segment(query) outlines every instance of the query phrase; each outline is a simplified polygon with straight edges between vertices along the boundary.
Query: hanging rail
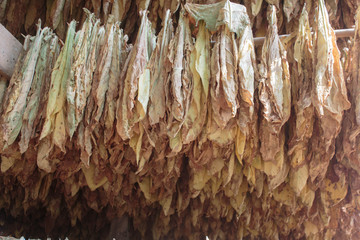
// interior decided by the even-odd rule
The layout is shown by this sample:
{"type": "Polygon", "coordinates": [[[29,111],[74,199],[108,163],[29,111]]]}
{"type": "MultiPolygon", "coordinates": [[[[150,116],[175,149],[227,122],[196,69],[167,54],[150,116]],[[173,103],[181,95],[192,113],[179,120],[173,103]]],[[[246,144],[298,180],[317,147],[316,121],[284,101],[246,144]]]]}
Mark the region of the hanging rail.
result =
{"type": "MultiPolygon", "coordinates": [[[[9,79],[12,75],[17,59],[22,49],[22,45],[4,26],[0,24],[0,72],[9,79]]],[[[349,29],[342,29],[334,30],[336,37],[339,38],[350,37],[354,36],[355,32],[354,27],[349,29]]],[[[265,37],[254,37],[254,45],[261,45],[264,41],[265,37]]],[[[289,33],[284,35],[280,35],[280,38],[289,37],[289,33]]]]}
{"type": "MultiPolygon", "coordinates": [[[[334,30],[335,34],[337,38],[351,37],[354,36],[355,32],[355,29],[353,28],[349,28],[351,29],[340,29],[334,30]]],[[[254,40],[254,44],[256,45],[260,45],[264,43],[265,37],[255,37],[254,40]]],[[[279,35],[280,39],[282,38],[286,38],[286,37],[290,36],[290,34],[287,34],[283,35],[279,35]]]]}

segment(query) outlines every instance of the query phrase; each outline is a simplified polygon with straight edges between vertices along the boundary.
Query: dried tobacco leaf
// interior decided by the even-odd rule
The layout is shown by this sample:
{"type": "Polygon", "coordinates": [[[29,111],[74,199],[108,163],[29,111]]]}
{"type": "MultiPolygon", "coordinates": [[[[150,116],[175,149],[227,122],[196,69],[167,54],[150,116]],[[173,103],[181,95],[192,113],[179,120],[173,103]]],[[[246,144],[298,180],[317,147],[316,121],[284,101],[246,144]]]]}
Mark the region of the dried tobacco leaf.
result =
{"type": "Polygon", "coordinates": [[[290,22],[290,21],[296,14],[297,9],[299,9],[300,1],[296,0],[285,0],[283,4],[283,9],[284,13],[287,18],[287,21],[290,22]]]}
{"type": "Polygon", "coordinates": [[[229,120],[235,117],[239,103],[237,99],[238,89],[238,81],[236,71],[237,56],[238,56],[234,33],[230,33],[229,29],[225,26],[221,26],[217,35],[215,36],[216,42],[212,50],[211,63],[212,74],[211,89],[211,99],[212,113],[214,120],[218,126],[222,129],[227,125],[229,120]]]}
{"type": "Polygon", "coordinates": [[[285,135],[283,126],[289,118],[290,114],[291,100],[289,68],[286,56],[286,52],[279,38],[277,30],[276,7],[269,4],[268,13],[268,17],[269,25],[262,51],[260,68],[259,99],[262,104],[262,113],[259,131],[261,145],[260,150],[264,165],[263,169],[269,179],[269,189],[272,190],[278,186],[286,179],[289,169],[286,156],[284,152],[285,135]]]}
{"type": "Polygon", "coordinates": [[[151,125],[155,124],[165,117],[166,103],[165,94],[166,96],[165,83],[166,79],[168,75],[167,68],[165,65],[166,57],[168,53],[168,47],[173,34],[172,20],[170,17],[170,10],[167,10],[165,18],[163,22],[163,27],[157,38],[157,44],[149,61],[150,77],[150,88],[149,111],[148,113],[149,117],[149,121],[151,125]]]}
{"type": "Polygon", "coordinates": [[[249,18],[246,12],[246,8],[242,5],[230,2],[229,0],[224,0],[218,3],[208,4],[197,4],[187,3],[184,7],[191,17],[195,20],[196,24],[202,19],[206,24],[206,28],[210,31],[216,31],[220,25],[226,25],[230,32],[235,32],[238,36],[242,30],[249,24],[249,18]]]}
{"type": "Polygon", "coordinates": [[[317,23],[314,38],[314,49],[315,69],[313,78],[314,82],[312,101],[315,108],[318,120],[314,129],[315,131],[311,140],[312,150],[310,165],[310,170],[309,174],[313,182],[317,183],[323,179],[325,175],[325,171],[335,151],[335,138],[339,133],[344,110],[350,109],[350,103],[347,98],[347,92],[344,79],[342,67],[340,60],[340,54],[336,42],[336,37],[333,30],[330,25],[329,19],[324,0],[320,0],[317,12],[316,19],[317,23]]]}
{"type": "MultiPolygon", "coordinates": [[[[84,103],[86,106],[83,110],[84,115],[82,120],[79,125],[78,132],[78,145],[81,149],[81,153],[80,158],[85,165],[89,165],[89,159],[92,153],[92,134],[94,130],[97,120],[91,117],[95,115],[95,110],[94,110],[97,106],[96,98],[99,90],[103,90],[106,86],[99,87],[100,78],[101,72],[104,68],[104,61],[107,57],[101,58],[102,54],[106,55],[107,51],[108,52],[106,43],[104,45],[105,37],[105,30],[104,26],[98,26],[98,20],[93,31],[92,43],[92,47],[88,57],[89,58],[87,63],[84,67],[91,70],[89,74],[96,73],[92,76],[93,80],[87,86],[83,86],[90,92],[84,103]]],[[[112,27],[113,23],[111,19],[107,19],[109,20],[107,27],[109,31],[112,27]]],[[[113,32],[107,31],[108,35],[113,32]]],[[[102,112],[99,111],[101,115],[102,112]]]]}
{"type": "MultiPolygon", "coordinates": [[[[107,92],[109,87],[109,83],[111,67],[113,60],[114,49],[116,48],[116,26],[117,26],[112,20],[110,16],[107,24],[109,25],[106,32],[108,32],[106,38],[106,44],[102,45],[100,62],[96,70],[97,72],[98,82],[95,90],[96,94],[94,97],[95,101],[94,115],[93,118],[96,122],[99,122],[102,115],[106,99],[105,98],[107,92]]],[[[96,59],[95,57],[94,63],[96,63],[96,59]]],[[[116,58],[115,61],[119,61],[116,58]]]]}
{"type": "Polygon", "coordinates": [[[279,9],[279,5],[280,1],[278,0],[266,0],[266,2],[270,5],[275,5],[277,9],[279,9]]]}
{"type": "Polygon", "coordinates": [[[256,88],[255,78],[257,75],[255,49],[250,23],[249,21],[244,29],[240,34],[238,41],[238,64],[237,68],[238,72],[239,90],[240,95],[239,106],[240,106],[239,113],[239,125],[241,130],[244,134],[248,134],[249,130],[249,125],[254,121],[256,112],[255,111],[255,86],[256,88]]]}
{"type": "MultiPolygon", "coordinates": [[[[324,166],[324,179],[309,180],[309,162],[325,143],[315,137],[322,135],[320,115],[313,115],[315,86],[312,82],[315,65],[310,31],[305,14],[299,19],[293,18],[304,1],[297,1],[294,10],[283,8],[281,1],[268,1],[279,4],[279,31],[296,32],[282,42],[289,52],[286,57],[281,43],[268,37],[264,48],[276,50],[271,59],[264,50],[261,60],[262,76],[259,89],[251,27],[261,36],[265,28],[260,26],[264,13],[260,11],[250,22],[243,8],[226,1],[208,7],[193,5],[188,15],[171,15],[172,22],[179,23],[175,37],[171,39],[171,20],[165,9],[180,2],[175,1],[121,1],[130,7],[124,17],[127,28],[136,25],[137,8],[150,4],[149,22],[160,28],[160,20],[164,22],[155,46],[147,42],[155,50],[148,54],[141,73],[136,73],[134,98],[123,97],[127,74],[135,64],[133,56],[140,46],[128,56],[131,48],[118,23],[106,16],[102,16],[108,24],[100,27],[88,45],[92,50],[87,53],[91,67],[82,61],[79,70],[94,76],[92,82],[82,86],[91,88],[91,93],[83,103],[86,107],[71,140],[65,143],[66,153],[53,146],[52,132],[39,142],[38,136],[48,115],[46,106],[50,82],[51,69],[57,56],[47,62],[42,74],[40,65],[36,65],[34,78],[29,91],[21,131],[26,130],[26,137],[31,135],[27,150],[22,155],[18,147],[25,148],[22,131],[21,138],[1,152],[0,205],[6,216],[14,216],[22,223],[37,219],[31,224],[21,224],[21,232],[47,231],[51,234],[68,231],[69,225],[78,230],[70,232],[74,238],[100,237],[110,220],[127,213],[132,221],[133,231],[141,237],[159,239],[203,239],[205,235],[212,239],[270,238],[358,239],[359,233],[356,227],[359,223],[360,189],[357,139],[359,131],[355,115],[355,106],[345,113],[336,147],[337,156],[324,166]],[[222,94],[218,99],[223,101],[231,116],[221,129],[214,120],[216,101],[212,101],[211,88],[223,85],[222,81],[232,80],[237,89],[227,88],[233,95],[222,94]],[[130,137],[124,142],[117,133],[115,102],[126,107],[126,113],[134,114],[130,137]],[[282,72],[281,78],[273,78],[282,84],[279,91],[284,95],[287,76],[286,61],[290,64],[291,79],[292,115],[285,127],[285,100],[291,98],[276,95],[279,86],[270,81],[277,73],[282,72]],[[259,144],[269,144],[274,140],[276,153],[271,161],[264,161],[259,152],[259,144]],[[263,129],[277,130],[277,135],[271,141],[263,136],[263,129]],[[264,101],[269,104],[269,113],[259,112],[258,90],[264,111],[264,101]],[[184,133],[194,130],[189,144],[183,144],[184,133]],[[207,27],[209,13],[217,16],[210,21],[216,26],[210,31],[207,27]],[[286,10],[292,19],[289,23],[281,23],[286,10]],[[48,80],[39,91],[39,76],[48,80]],[[40,169],[36,165],[36,154],[40,155],[40,169]],[[155,84],[160,75],[163,82],[161,87],[155,84]],[[174,118],[173,106],[178,112],[179,119],[174,118]],[[258,111],[262,126],[258,129],[258,111]],[[212,46],[210,40],[221,39],[212,46]],[[204,98],[207,87],[211,95],[204,98]],[[33,119],[37,105],[39,115],[33,119]],[[133,104],[131,111],[127,108],[131,100],[133,104]],[[220,48],[226,53],[220,57],[220,48]],[[205,122],[200,121],[205,113],[205,122]]],[[[103,15],[110,11],[112,0],[99,1],[65,0],[58,29],[70,18],[87,19],[79,10],[84,5],[103,15]]],[[[357,87],[357,48],[355,43],[351,51],[346,50],[348,43],[342,41],[344,47],[341,61],[351,94],[349,99],[355,103],[357,87]]],[[[339,25],[346,18],[340,15],[352,13],[342,6],[356,3],[349,0],[338,5],[339,25]]],[[[68,117],[66,91],[62,90],[61,101],[63,112],[68,117]]],[[[75,39],[71,51],[84,53],[80,47],[75,51],[74,46],[84,46],[79,41],[82,28],[75,39]]],[[[314,8],[310,1],[305,0],[310,19],[313,19],[314,8]]],[[[252,3],[260,3],[259,10],[265,9],[261,1],[252,1],[247,5],[250,12],[252,3]]],[[[213,3],[217,0],[192,0],[187,1],[213,3]]],[[[20,67],[25,59],[23,55],[18,62],[20,67]]],[[[15,73],[18,78],[21,73],[19,66],[15,73]]],[[[43,47],[49,49],[48,42],[44,41],[43,47]]],[[[65,125],[65,137],[69,134],[65,125]]],[[[9,90],[14,89],[14,80],[9,90]]],[[[47,1],[50,5],[57,1],[47,1]]],[[[40,56],[46,54],[40,50],[40,56]]]]}
{"type": "Polygon", "coordinates": [[[5,142],[5,148],[13,143],[16,139],[21,130],[22,122],[22,118],[26,107],[28,103],[28,99],[27,99],[33,80],[40,52],[44,37],[50,29],[48,28],[41,29],[40,22],[39,23],[37,33],[29,50],[25,58],[20,75],[14,75],[14,77],[19,77],[16,81],[16,79],[10,80],[16,82],[14,87],[11,83],[8,99],[6,108],[5,108],[3,113],[2,120],[3,138],[5,142]]]}
{"type": "Polygon", "coordinates": [[[60,22],[62,18],[61,14],[63,10],[65,3],[66,0],[56,0],[52,3],[49,18],[50,16],[50,24],[54,30],[58,27],[59,23],[60,22]]]}
{"type": "Polygon", "coordinates": [[[286,52],[279,38],[277,31],[276,9],[274,5],[269,6],[268,13],[269,27],[262,50],[261,62],[260,69],[259,98],[262,105],[262,117],[260,127],[260,134],[261,146],[260,150],[264,161],[272,161],[276,163],[275,157],[279,152],[281,147],[280,140],[283,134],[283,126],[290,116],[290,108],[291,104],[290,93],[290,84],[288,64],[286,58],[286,52]]]}
{"type": "Polygon", "coordinates": [[[105,129],[104,132],[104,140],[106,144],[113,135],[115,131],[116,125],[114,125],[116,114],[116,100],[118,96],[118,90],[120,86],[119,83],[120,74],[123,67],[128,54],[126,50],[127,46],[127,36],[123,34],[123,30],[121,29],[118,21],[115,25],[114,41],[115,43],[110,67],[108,89],[106,93],[104,113],[103,112],[105,129]]]}
{"type": "Polygon", "coordinates": [[[252,16],[257,16],[259,13],[260,12],[263,0],[251,0],[251,10],[252,16]]]}
{"type": "Polygon", "coordinates": [[[56,52],[59,47],[58,37],[54,36],[52,32],[48,32],[44,37],[35,71],[33,82],[30,91],[28,95],[28,101],[23,117],[23,122],[21,130],[21,138],[19,142],[20,152],[23,153],[28,149],[30,139],[33,137],[36,129],[36,119],[40,109],[40,99],[42,96],[42,90],[47,89],[50,84],[50,79],[48,75],[46,70],[50,71],[53,67],[53,58],[56,57],[56,52]]]}
{"type": "Polygon", "coordinates": [[[174,150],[177,145],[176,149],[181,149],[182,140],[179,132],[183,124],[189,108],[190,95],[192,90],[192,73],[190,70],[190,55],[193,48],[193,43],[189,26],[189,19],[183,15],[186,13],[182,10],[180,14],[178,26],[174,37],[169,44],[169,50],[166,62],[166,66],[168,69],[169,73],[166,85],[169,90],[166,99],[168,118],[167,125],[170,142],[175,140],[178,144],[170,144],[174,150]]]}
{"type": "MultiPolygon", "coordinates": [[[[212,80],[210,85],[211,103],[212,108],[209,114],[208,127],[208,138],[222,145],[228,144],[232,142],[236,133],[235,121],[231,121],[231,125],[227,123],[232,119],[234,119],[239,107],[238,93],[239,81],[237,73],[238,61],[240,56],[238,50],[238,45],[235,40],[235,34],[242,37],[246,28],[250,26],[250,21],[244,6],[226,1],[222,1],[218,3],[203,5],[186,3],[185,8],[196,22],[203,20],[210,31],[218,30],[215,36],[216,42],[213,48],[211,56],[211,76],[212,80]]],[[[243,59],[249,56],[244,52],[243,59]]],[[[243,40],[249,36],[245,33],[243,40]]],[[[254,68],[251,66],[250,71],[254,68]]]]}
{"type": "Polygon", "coordinates": [[[40,137],[40,144],[37,156],[37,162],[39,168],[49,172],[51,168],[48,157],[54,145],[55,145],[65,152],[66,130],[65,110],[66,98],[66,85],[70,75],[72,60],[72,55],[75,38],[75,30],[76,22],[72,21],[69,26],[65,44],[56,62],[51,75],[51,86],[49,90],[47,107],[46,108],[46,116],[40,137]]]}
{"type": "Polygon", "coordinates": [[[311,98],[313,83],[312,84],[313,68],[313,55],[312,37],[309,24],[308,14],[304,6],[299,21],[299,28],[294,46],[294,59],[296,62],[293,66],[293,71],[294,73],[291,78],[292,82],[292,102],[295,114],[290,123],[290,138],[288,155],[290,155],[291,166],[290,175],[290,185],[295,191],[298,196],[308,180],[308,164],[305,160],[308,153],[308,144],[313,132],[314,114],[314,109],[311,98]]]}
{"type": "Polygon", "coordinates": [[[131,3],[131,1],[127,0],[114,0],[111,13],[114,17],[116,21],[123,21],[123,20],[126,15],[126,14],[129,10],[131,3]]]}
{"type": "Polygon", "coordinates": [[[133,134],[133,128],[136,122],[144,118],[147,111],[147,105],[149,97],[150,77],[150,71],[146,69],[146,65],[149,60],[155,44],[154,42],[155,37],[145,11],[143,11],[141,23],[134,47],[129,55],[129,60],[127,66],[124,70],[122,76],[124,83],[124,88],[117,102],[117,126],[116,124],[117,131],[123,140],[131,138],[133,134]]]}
{"type": "Polygon", "coordinates": [[[187,144],[194,140],[198,137],[201,132],[205,122],[207,111],[207,105],[209,89],[210,71],[208,65],[210,57],[210,36],[209,31],[205,27],[205,23],[200,21],[199,29],[193,51],[191,52],[190,59],[190,68],[193,77],[192,82],[192,92],[189,101],[189,108],[187,113],[185,116],[184,122],[181,133],[183,144],[187,144]]]}
{"type": "Polygon", "coordinates": [[[250,164],[258,153],[258,129],[257,118],[258,102],[255,96],[255,90],[257,86],[257,82],[258,74],[256,66],[255,48],[250,24],[249,22],[242,32],[238,41],[238,65],[237,69],[239,81],[239,105],[240,107],[238,111],[239,118],[238,119],[238,128],[235,140],[235,151],[237,159],[241,163],[243,159],[250,164]]]}
{"type": "Polygon", "coordinates": [[[352,54],[355,55],[352,57],[351,68],[351,73],[352,77],[351,82],[352,86],[350,90],[350,93],[352,97],[354,102],[352,104],[354,105],[355,111],[356,122],[360,127],[360,99],[359,88],[360,80],[359,55],[356,50],[360,45],[360,8],[358,8],[356,16],[356,20],[355,24],[356,28],[355,34],[354,45],[352,50],[352,54]]]}
{"type": "Polygon", "coordinates": [[[348,167],[352,168],[358,173],[360,173],[360,167],[358,155],[359,151],[360,151],[358,141],[359,141],[360,125],[360,111],[359,84],[360,80],[359,69],[359,54],[357,49],[360,47],[360,34],[359,29],[360,13],[360,9],[357,10],[355,25],[355,36],[353,41],[352,46],[346,61],[344,68],[344,72],[348,74],[347,85],[349,92],[349,99],[352,105],[351,109],[344,114],[344,118],[342,122],[342,127],[340,135],[342,136],[339,140],[336,146],[339,150],[337,150],[336,156],[337,160],[348,167]]]}
{"type": "Polygon", "coordinates": [[[93,75],[96,66],[97,54],[93,54],[97,52],[96,46],[96,42],[98,34],[100,21],[99,20],[95,20],[94,15],[85,9],[88,16],[82,27],[81,31],[78,32],[76,38],[76,43],[73,54],[73,63],[71,69],[71,75],[66,87],[67,98],[67,119],[70,138],[72,137],[83,117],[87,100],[91,90],[93,75]]]}

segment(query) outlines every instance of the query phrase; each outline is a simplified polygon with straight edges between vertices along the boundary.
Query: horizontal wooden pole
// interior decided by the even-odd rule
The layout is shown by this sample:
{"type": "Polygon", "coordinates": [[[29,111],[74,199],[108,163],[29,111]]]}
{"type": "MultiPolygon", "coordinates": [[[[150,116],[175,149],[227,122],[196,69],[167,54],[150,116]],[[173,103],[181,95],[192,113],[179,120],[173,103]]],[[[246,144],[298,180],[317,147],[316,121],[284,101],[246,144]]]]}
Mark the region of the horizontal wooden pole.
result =
{"type": "Polygon", "coordinates": [[[12,76],[17,59],[22,49],[22,44],[4,27],[1,23],[0,25],[0,72],[4,75],[9,78],[12,76]]]}
{"type": "MultiPolygon", "coordinates": [[[[342,29],[334,30],[336,37],[339,38],[350,37],[354,36],[355,32],[355,29],[353,28],[349,28],[351,29],[342,29]]],[[[264,43],[265,37],[255,37],[254,40],[254,44],[256,45],[260,45],[264,43]]],[[[283,35],[279,35],[280,38],[284,38],[290,36],[290,34],[287,34],[283,35]]]]}
{"type": "MultiPolygon", "coordinates": [[[[22,49],[22,45],[4,26],[0,24],[0,73],[9,78],[12,76],[17,59],[22,49]]],[[[349,29],[341,29],[335,30],[335,34],[337,38],[350,37],[354,36],[355,32],[354,28],[349,29]]],[[[259,45],[263,44],[265,37],[254,37],[254,45],[259,45]]],[[[289,33],[284,35],[280,35],[280,38],[289,37],[289,33]]]]}

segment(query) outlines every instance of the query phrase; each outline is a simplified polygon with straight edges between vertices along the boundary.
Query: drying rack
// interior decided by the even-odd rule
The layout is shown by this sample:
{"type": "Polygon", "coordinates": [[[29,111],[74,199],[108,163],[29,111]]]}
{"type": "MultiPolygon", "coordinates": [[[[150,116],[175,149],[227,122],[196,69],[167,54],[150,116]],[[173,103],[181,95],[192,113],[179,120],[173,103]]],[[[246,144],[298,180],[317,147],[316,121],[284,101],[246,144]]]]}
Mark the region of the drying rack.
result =
{"type": "MultiPolygon", "coordinates": [[[[6,76],[4,77],[8,79],[12,76],[17,59],[22,49],[22,44],[0,23],[0,74],[6,76]]],[[[335,34],[337,38],[351,37],[355,35],[355,31],[354,27],[349,29],[340,29],[334,30],[335,34]]],[[[254,37],[254,45],[261,45],[264,41],[265,37],[254,37]]],[[[290,36],[290,34],[283,35],[279,35],[280,38],[284,38],[290,36]]]]}

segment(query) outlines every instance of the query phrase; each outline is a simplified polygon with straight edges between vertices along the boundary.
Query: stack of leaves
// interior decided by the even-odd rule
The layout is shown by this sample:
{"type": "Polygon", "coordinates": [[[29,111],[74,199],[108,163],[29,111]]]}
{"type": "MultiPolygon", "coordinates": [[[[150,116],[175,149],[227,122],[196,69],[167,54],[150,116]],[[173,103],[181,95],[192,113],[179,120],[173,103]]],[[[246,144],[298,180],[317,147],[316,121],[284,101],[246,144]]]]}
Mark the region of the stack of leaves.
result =
{"type": "Polygon", "coordinates": [[[153,28],[151,14],[146,11],[154,2],[136,2],[140,7],[140,23],[133,46],[118,19],[128,10],[118,7],[119,15],[108,15],[104,26],[94,13],[85,10],[86,18],[77,32],[75,20],[69,24],[64,44],[48,27],[42,29],[39,22],[35,37],[27,36],[13,76],[4,95],[0,123],[1,170],[0,177],[0,223],[12,234],[78,238],[104,238],[112,219],[125,214],[130,216],[132,236],[145,239],[222,239],[263,238],[356,239],[360,237],[360,166],[358,143],[360,118],[358,56],[360,12],[356,19],[356,35],[351,43],[339,42],[349,48],[339,49],[324,0],[317,1],[314,10],[308,1],[284,1],[268,1],[266,37],[262,47],[255,47],[253,39],[254,16],[261,14],[262,1],[252,1],[250,17],[245,6],[225,0],[214,4],[187,3],[176,12],[178,1],[172,1],[161,17],[161,27],[158,34],[153,28]],[[284,10],[290,23],[299,15],[289,37],[280,40],[279,33],[282,19],[279,8],[284,10]]]}

